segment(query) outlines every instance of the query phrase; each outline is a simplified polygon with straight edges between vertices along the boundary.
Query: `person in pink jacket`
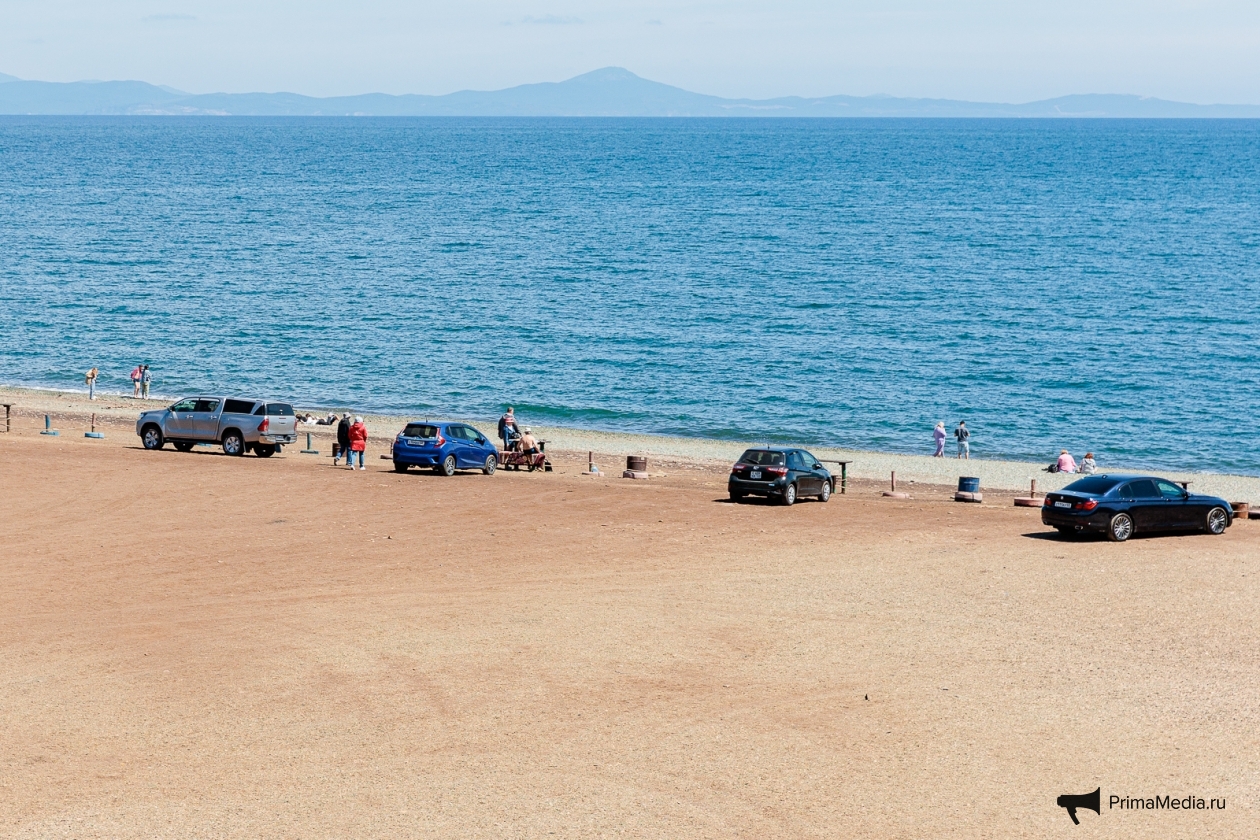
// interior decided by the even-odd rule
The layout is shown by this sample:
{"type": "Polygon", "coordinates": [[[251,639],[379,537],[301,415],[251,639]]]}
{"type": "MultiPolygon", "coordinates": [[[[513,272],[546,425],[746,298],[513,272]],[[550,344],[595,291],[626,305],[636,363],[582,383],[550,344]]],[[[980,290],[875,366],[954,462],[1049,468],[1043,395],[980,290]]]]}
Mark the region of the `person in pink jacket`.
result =
{"type": "Polygon", "coordinates": [[[347,454],[347,465],[349,469],[354,470],[354,459],[357,454],[360,470],[365,470],[364,459],[368,433],[361,417],[357,415],[348,431],[349,447],[347,454]]]}
{"type": "Polygon", "coordinates": [[[1057,461],[1058,471],[1064,473],[1075,473],[1077,470],[1077,465],[1073,458],[1066,449],[1063,449],[1057,461]]]}

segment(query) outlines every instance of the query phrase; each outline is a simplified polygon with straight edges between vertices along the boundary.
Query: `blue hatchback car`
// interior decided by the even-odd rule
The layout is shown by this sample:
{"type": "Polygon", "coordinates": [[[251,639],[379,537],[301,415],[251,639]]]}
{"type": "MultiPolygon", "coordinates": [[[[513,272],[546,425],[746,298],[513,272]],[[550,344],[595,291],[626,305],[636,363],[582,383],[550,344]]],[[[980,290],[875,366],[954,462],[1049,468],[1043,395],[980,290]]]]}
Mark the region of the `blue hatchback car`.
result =
{"type": "Polygon", "coordinates": [[[413,466],[432,468],[441,475],[451,476],[460,469],[479,469],[486,475],[494,474],[498,461],[497,448],[487,437],[471,426],[456,422],[425,422],[409,422],[396,438],[393,447],[393,462],[395,471],[404,472],[413,466]]]}

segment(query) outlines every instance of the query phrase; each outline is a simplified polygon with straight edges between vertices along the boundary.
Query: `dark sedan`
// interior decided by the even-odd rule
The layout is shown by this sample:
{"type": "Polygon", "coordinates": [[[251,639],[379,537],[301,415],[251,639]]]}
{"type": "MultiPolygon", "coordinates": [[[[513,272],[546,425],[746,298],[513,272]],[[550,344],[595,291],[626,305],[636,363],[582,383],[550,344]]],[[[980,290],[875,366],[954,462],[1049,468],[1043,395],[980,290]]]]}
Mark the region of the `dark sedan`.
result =
{"type": "Polygon", "coordinates": [[[1232,507],[1222,498],[1190,493],[1173,481],[1153,476],[1131,475],[1096,475],[1080,479],[1066,486],[1063,490],[1047,493],[1042,508],[1042,523],[1055,527],[1061,534],[1104,533],[1113,541],[1124,541],[1136,533],[1205,531],[1211,534],[1222,534],[1232,523],[1232,507]]]}
{"type": "Polygon", "coordinates": [[[834,491],[834,479],[816,458],[806,450],[781,448],[748,449],[732,467],[728,485],[730,500],[738,502],[750,494],[775,499],[785,505],[792,505],[800,496],[816,496],[820,501],[827,502],[834,491]]]}

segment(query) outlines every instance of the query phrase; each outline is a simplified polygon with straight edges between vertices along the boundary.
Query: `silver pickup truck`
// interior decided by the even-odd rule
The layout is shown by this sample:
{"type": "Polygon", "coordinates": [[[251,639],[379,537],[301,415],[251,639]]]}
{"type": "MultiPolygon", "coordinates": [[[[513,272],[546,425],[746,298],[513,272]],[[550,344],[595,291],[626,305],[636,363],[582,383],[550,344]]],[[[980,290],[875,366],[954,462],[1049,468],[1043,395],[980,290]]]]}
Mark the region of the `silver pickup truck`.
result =
{"type": "Polygon", "coordinates": [[[141,413],[135,428],[146,450],[159,450],[169,441],[178,451],[187,452],[200,443],[220,444],[226,455],[242,455],[252,450],[259,457],[269,457],[279,451],[282,445],[296,441],[296,417],[292,406],[286,403],[225,397],[194,397],[180,400],[167,408],[141,413]]]}

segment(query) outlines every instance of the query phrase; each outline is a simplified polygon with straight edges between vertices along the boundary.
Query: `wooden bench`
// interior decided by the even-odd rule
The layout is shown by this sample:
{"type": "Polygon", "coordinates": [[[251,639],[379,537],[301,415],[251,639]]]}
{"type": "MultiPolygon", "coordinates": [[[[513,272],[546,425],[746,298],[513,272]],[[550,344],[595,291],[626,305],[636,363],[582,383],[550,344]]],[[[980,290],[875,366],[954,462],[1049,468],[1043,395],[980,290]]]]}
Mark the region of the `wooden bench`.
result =
{"type": "Polygon", "coordinates": [[[823,460],[824,463],[840,464],[841,468],[840,493],[844,495],[847,491],[847,466],[853,462],[849,460],[823,460]]]}

